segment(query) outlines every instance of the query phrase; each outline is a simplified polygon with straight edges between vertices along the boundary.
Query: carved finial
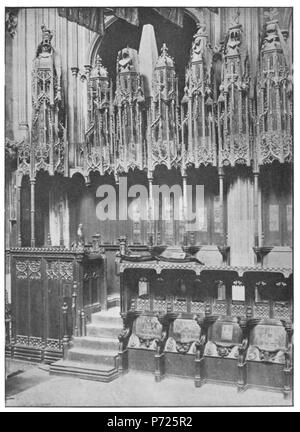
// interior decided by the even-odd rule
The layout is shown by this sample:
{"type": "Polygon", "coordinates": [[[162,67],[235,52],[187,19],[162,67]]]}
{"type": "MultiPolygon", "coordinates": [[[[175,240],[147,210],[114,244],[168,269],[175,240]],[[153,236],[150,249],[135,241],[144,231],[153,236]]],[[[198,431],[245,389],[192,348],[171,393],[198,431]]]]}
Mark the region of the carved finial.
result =
{"type": "Polygon", "coordinates": [[[164,42],[161,49],[161,55],[164,56],[168,56],[168,49],[166,44],[164,42]]]}
{"type": "Polygon", "coordinates": [[[96,67],[100,68],[102,65],[102,60],[100,56],[98,55],[100,54],[97,54],[96,59],[96,67]]]}
{"type": "Polygon", "coordinates": [[[167,67],[174,68],[174,62],[172,58],[169,54],[168,51],[167,45],[164,43],[163,43],[160,56],[159,56],[156,64],[156,68],[167,67]]]}

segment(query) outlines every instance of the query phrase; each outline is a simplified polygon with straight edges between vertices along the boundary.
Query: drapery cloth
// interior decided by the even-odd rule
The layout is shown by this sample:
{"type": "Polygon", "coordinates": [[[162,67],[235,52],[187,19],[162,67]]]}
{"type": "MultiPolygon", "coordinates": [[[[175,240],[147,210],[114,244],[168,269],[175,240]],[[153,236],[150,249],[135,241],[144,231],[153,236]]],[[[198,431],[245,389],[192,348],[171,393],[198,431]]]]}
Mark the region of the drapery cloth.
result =
{"type": "Polygon", "coordinates": [[[184,9],[182,8],[171,7],[167,8],[168,7],[163,7],[161,8],[154,8],[157,12],[165,18],[172,22],[180,27],[183,27],[183,23],[184,9]]]}
{"type": "Polygon", "coordinates": [[[73,7],[75,8],[58,8],[58,12],[59,16],[63,17],[72,22],[76,22],[76,23],[100,34],[103,35],[104,31],[104,8],[79,8],[73,7]]]}
{"type": "MultiPolygon", "coordinates": [[[[104,30],[104,12],[110,13],[128,22],[133,25],[138,26],[139,24],[139,16],[137,7],[126,7],[104,8],[99,7],[95,8],[93,7],[81,8],[76,7],[72,8],[58,8],[58,12],[59,16],[64,17],[70,21],[75,22],[103,36],[104,30]]],[[[184,8],[180,7],[164,7],[160,8],[152,8],[165,18],[172,22],[180,27],[183,27],[184,8]]],[[[215,13],[219,13],[217,8],[207,8],[215,13]]]]}

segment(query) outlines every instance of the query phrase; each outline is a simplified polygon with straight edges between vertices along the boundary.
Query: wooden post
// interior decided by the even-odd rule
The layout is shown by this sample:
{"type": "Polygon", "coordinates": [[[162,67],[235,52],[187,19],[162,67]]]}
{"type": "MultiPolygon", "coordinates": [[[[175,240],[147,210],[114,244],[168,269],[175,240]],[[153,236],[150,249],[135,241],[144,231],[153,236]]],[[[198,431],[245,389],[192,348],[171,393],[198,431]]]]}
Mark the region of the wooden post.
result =
{"type": "Polygon", "coordinates": [[[262,245],[262,235],[261,216],[261,212],[259,208],[259,202],[258,185],[259,169],[257,166],[254,172],[254,210],[255,230],[255,246],[261,247],[262,245]]]}
{"type": "MultiPolygon", "coordinates": [[[[64,217],[63,206],[62,202],[59,202],[59,221],[60,233],[60,237],[59,242],[60,246],[64,246],[64,238],[63,236],[64,232],[63,221],[64,217]]],[[[61,199],[63,199],[63,196],[61,196],[61,199]]]]}
{"type": "Polygon", "coordinates": [[[224,246],[226,245],[226,241],[225,224],[224,205],[224,172],[222,167],[219,167],[218,171],[219,181],[219,197],[220,201],[219,206],[220,204],[221,222],[221,227],[222,245],[224,246]]]}
{"type": "Polygon", "coordinates": [[[81,310],[80,315],[80,325],[81,329],[80,333],[82,333],[79,335],[83,336],[86,336],[86,319],[84,310],[81,310]]]}
{"type": "Polygon", "coordinates": [[[184,236],[187,232],[187,224],[188,226],[187,217],[187,175],[185,167],[182,173],[183,187],[183,220],[184,232],[184,236]]]}
{"type": "Polygon", "coordinates": [[[153,228],[154,212],[153,214],[154,209],[153,202],[153,175],[152,171],[149,171],[148,174],[149,195],[149,206],[148,210],[149,224],[149,231],[148,236],[149,238],[154,235],[153,228]]]}
{"type": "Polygon", "coordinates": [[[77,166],[78,164],[77,150],[78,142],[78,137],[77,130],[78,126],[77,117],[77,78],[79,70],[79,68],[77,67],[71,67],[72,74],[73,78],[73,120],[74,118],[73,125],[73,135],[72,133],[73,139],[73,143],[71,143],[74,147],[74,165],[77,166]]]}
{"type": "Polygon", "coordinates": [[[63,319],[63,358],[65,359],[67,358],[67,354],[69,341],[68,330],[67,326],[68,322],[68,304],[65,302],[64,302],[62,307],[63,319]]]}
{"type": "Polygon", "coordinates": [[[77,284],[76,280],[73,284],[72,303],[72,315],[73,323],[72,321],[73,333],[75,337],[79,336],[78,331],[77,312],[77,284]]]}
{"type": "Polygon", "coordinates": [[[161,382],[162,378],[163,380],[164,372],[165,368],[164,363],[165,358],[163,353],[156,352],[155,355],[155,381],[157,382],[161,382]]]}
{"type": "Polygon", "coordinates": [[[20,178],[17,182],[17,222],[16,226],[17,230],[17,246],[20,247],[22,246],[21,227],[21,180],[20,178]]]}
{"type": "Polygon", "coordinates": [[[31,247],[35,247],[35,182],[36,182],[35,178],[31,178],[33,179],[30,179],[31,193],[31,247]]]}

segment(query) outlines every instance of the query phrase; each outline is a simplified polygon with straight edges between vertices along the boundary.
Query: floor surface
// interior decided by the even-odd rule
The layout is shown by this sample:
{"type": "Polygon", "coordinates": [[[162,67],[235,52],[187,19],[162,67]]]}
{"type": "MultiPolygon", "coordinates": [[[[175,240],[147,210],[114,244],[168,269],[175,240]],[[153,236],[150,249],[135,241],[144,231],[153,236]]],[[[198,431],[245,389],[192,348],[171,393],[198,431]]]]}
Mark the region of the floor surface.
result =
{"type": "Polygon", "coordinates": [[[153,374],[131,372],[109,383],[96,382],[70,377],[62,377],[49,375],[47,366],[27,364],[28,363],[7,359],[7,366],[8,377],[6,381],[6,407],[151,407],[205,407],[228,406],[291,406],[293,401],[284,399],[281,393],[250,389],[238,394],[235,387],[213,384],[205,384],[200,388],[195,388],[192,380],[177,378],[165,378],[161,383],[155,383],[153,374]]]}

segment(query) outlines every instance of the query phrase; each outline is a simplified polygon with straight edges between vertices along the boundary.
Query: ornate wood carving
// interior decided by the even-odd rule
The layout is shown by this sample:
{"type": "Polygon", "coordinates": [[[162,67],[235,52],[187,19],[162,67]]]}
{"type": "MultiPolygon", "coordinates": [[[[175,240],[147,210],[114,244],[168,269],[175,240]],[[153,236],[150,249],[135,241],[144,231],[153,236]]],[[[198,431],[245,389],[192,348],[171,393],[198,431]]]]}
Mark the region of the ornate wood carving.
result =
{"type": "Polygon", "coordinates": [[[148,121],[148,168],[151,172],[157,165],[163,164],[168,168],[179,166],[180,158],[179,135],[178,89],[178,83],[175,70],[174,60],[169,56],[166,44],[162,45],[161,54],[158,58],[155,66],[152,87],[153,85],[153,97],[151,101],[150,111],[148,121]]]}
{"type": "Polygon", "coordinates": [[[16,33],[18,22],[18,16],[17,18],[18,12],[18,8],[6,8],[5,25],[6,30],[10,35],[13,39],[16,33]]]}
{"type": "Polygon", "coordinates": [[[143,83],[139,71],[139,65],[138,54],[136,50],[127,47],[119,51],[117,59],[117,73],[116,92],[114,102],[116,109],[116,125],[115,129],[116,139],[115,167],[116,173],[127,172],[130,168],[144,169],[146,162],[143,158],[145,151],[145,144],[142,129],[142,113],[144,98],[143,83]]]}
{"type": "Polygon", "coordinates": [[[56,172],[61,173],[65,172],[65,148],[66,144],[64,122],[64,112],[61,91],[61,67],[60,58],[57,52],[51,44],[52,32],[43,25],[42,28],[42,40],[37,49],[35,58],[33,62],[32,79],[32,104],[33,112],[32,117],[31,140],[25,138],[18,146],[18,171],[20,175],[29,174],[33,178],[40,169],[47,170],[51,176],[56,172]]]}
{"type": "Polygon", "coordinates": [[[223,52],[222,81],[220,87],[220,94],[218,100],[218,129],[219,151],[219,166],[227,165],[244,164],[249,165],[253,157],[252,152],[252,144],[253,139],[251,125],[249,98],[249,69],[248,52],[243,33],[242,27],[239,23],[239,11],[237,11],[226,37],[223,52]]]}
{"type": "Polygon", "coordinates": [[[94,66],[90,67],[89,65],[85,66],[85,73],[81,75],[81,81],[86,81],[88,120],[87,130],[85,136],[85,142],[80,152],[80,156],[78,161],[79,165],[83,165],[85,178],[93,171],[97,171],[102,175],[106,172],[111,172],[115,162],[116,154],[114,128],[114,113],[113,102],[112,83],[109,78],[107,70],[102,64],[101,58],[97,55],[94,66]]]}
{"type": "Polygon", "coordinates": [[[72,281],[73,279],[73,262],[53,261],[47,263],[47,267],[46,271],[47,277],[48,279],[72,281]]]}
{"type": "Polygon", "coordinates": [[[41,279],[41,260],[17,260],[16,263],[16,278],[19,279],[41,279]]]}
{"type": "Polygon", "coordinates": [[[202,20],[197,25],[198,29],[192,45],[190,60],[186,73],[184,96],[181,103],[182,107],[181,117],[182,125],[181,141],[184,143],[185,129],[187,129],[188,143],[183,165],[193,164],[197,169],[201,164],[205,166],[210,164],[216,166],[217,158],[216,138],[215,129],[215,119],[213,95],[213,69],[212,65],[213,57],[213,51],[208,41],[208,36],[205,23],[202,16],[202,20]]]}
{"type": "Polygon", "coordinates": [[[293,114],[293,78],[288,66],[288,56],[286,42],[287,32],[281,31],[278,21],[274,19],[274,10],[266,21],[265,31],[260,54],[260,67],[258,79],[258,121],[257,154],[259,164],[267,164],[277,160],[282,163],[292,161],[293,114]]]}

